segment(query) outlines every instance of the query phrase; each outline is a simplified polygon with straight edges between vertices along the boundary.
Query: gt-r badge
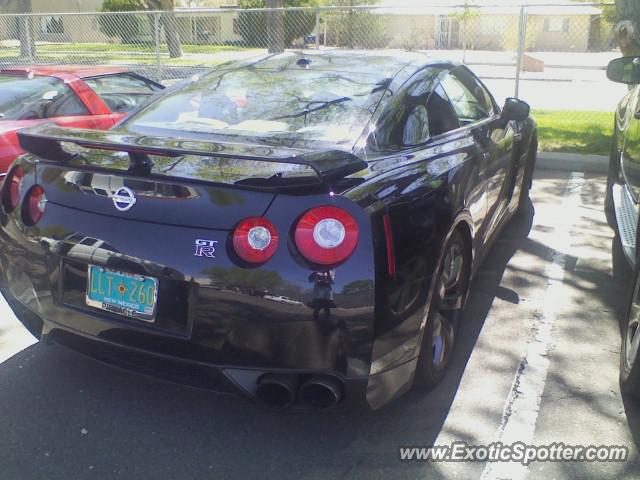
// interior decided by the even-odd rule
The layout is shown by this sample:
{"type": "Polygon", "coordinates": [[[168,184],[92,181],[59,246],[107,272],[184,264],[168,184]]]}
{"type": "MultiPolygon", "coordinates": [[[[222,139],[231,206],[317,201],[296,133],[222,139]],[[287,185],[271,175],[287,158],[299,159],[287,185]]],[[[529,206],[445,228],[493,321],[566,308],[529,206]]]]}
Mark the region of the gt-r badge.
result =
{"type": "Polygon", "coordinates": [[[127,187],[120,187],[111,197],[111,198],[117,210],[124,212],[129,210],[135,205],[137,200],[134,191],[127,187]]]}
{"type": "Polygon", "coordinates": [[[215,258],[215,245],[219,242],[205,239],[197,239],[195,242],[195,251],[194,255],[198,257],[215,258]]]}

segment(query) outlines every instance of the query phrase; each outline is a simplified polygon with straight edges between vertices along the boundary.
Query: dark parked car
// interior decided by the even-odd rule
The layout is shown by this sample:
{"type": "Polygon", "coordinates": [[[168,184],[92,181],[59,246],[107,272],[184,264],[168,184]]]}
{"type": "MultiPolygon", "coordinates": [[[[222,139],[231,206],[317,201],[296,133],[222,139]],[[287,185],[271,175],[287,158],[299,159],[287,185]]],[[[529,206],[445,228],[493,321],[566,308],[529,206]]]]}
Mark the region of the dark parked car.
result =
{"type": "Polygon", "coordinates": [[[640,85],[640,57],[624,57],[612,61],[608,68],[608,76],[611,80],[633,86],[617,107],[610,160],[605,206],[608,223],[615,231],[613,246],[613,264],[614,274],[621,280],[630,284],[630,289],[621,351],[620,370],[620,381],[622,390],[636,396],[640,396],[640,363],[638,356],[640,341],[640,269],[638,241],[638,222],[640,195],[640,85]]]}
{"type": "Polygon", "coordinates": [[[433,385],[442,378],[451,359],[470,280],[499,231],[527,202],[536,156],[536,128],[526,103],[510,98],[501,110],[480,80],[464,66],[409,53],[328,52],[315,54],[288,53],[228,64],[163,93],[109,133],[47,126],[20,133],[21,145],[28,153],[13,164],[3,190],[0,247],[2,290],[22,322],[39,338],[55,341],[104,361],[172,380],[220,390],[241,392],[273,408],[330,407],[342,402],[377,408],[408,390],[414,382],[433,385]]]}

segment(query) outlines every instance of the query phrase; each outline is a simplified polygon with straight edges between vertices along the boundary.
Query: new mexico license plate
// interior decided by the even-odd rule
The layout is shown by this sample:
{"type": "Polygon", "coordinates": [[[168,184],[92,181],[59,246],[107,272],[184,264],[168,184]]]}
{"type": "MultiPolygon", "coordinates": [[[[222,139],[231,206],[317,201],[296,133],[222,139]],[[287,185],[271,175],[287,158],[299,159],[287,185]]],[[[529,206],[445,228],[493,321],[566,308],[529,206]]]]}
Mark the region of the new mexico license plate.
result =
{"type": "Polygon", "coordinates": [[[88,269],[88,279],[86,297],[86,303],[90,306],[147,322],[153,322],[155,319],[158,284],[157,279],[147,276],[127,274],[108,270],[91,264],[88,269]]]}

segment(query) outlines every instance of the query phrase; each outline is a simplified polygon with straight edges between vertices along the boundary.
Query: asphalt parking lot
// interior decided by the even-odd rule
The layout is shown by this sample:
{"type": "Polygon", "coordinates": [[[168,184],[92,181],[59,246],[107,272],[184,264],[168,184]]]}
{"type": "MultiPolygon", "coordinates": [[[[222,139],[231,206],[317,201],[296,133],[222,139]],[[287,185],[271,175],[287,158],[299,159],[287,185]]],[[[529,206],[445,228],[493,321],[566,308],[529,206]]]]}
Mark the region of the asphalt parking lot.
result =
{"type": "Polygon", "coordinates": [[[172,385],[109,368],[59,347],[35,344],[2,301],[0,321],[0,479],[176,479],[275,478],[282,479],[377,478],[533,478],[537,479],[612,478],[640,478],[640,405],[621,396],[618,383],[618,362],[625,286],[614,282],[611,273],[611,231],[606,224],[603,211],[604,178],[586,174],[541,171],[536,174],[529,216],[511,223],[499,239],[474,282],[455,358],[444,382],[431,392],[415,390],[377,412],[342,412],[286,415],[266,412],[240,399],[172,385]],[[527,468],[514,464],[400,462],[399,447],[447,444],[457,439],[475,445],[520,440],[533,444],[625,445],[630,449],[630,459],[624,463],[535,463],[527,468]]]}

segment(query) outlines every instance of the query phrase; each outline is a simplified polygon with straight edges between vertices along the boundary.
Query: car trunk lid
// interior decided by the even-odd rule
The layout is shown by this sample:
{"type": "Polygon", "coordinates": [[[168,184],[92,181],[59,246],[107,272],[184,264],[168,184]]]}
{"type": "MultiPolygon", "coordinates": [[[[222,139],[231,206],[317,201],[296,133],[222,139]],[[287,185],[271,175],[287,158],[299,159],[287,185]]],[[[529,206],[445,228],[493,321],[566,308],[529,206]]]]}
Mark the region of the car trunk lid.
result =
{"type": "Polygon", "coordinates": [[[38,158],[38,182],[44,187],[49,202],[86,211],[140,221],[217,229],[231,229],[242,218],[263,215],[278,192],[319,188],[331,181],[363,168],[367,164],[348,153],[339,151],[309,152],[291,149],[274,149],[262,146],[218,143],[133,135],[121,132],[102,132],[80,129],[63,129],[49,125],[18,133],[21,147],[38,158]]]}

